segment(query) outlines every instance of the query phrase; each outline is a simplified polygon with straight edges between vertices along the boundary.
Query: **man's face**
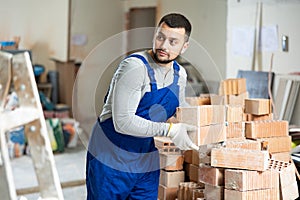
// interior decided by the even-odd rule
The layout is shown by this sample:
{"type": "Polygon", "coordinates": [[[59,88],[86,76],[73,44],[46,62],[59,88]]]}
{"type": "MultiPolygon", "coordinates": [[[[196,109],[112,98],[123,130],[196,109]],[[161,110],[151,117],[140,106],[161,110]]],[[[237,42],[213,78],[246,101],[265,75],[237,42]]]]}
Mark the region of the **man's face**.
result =
{"type": "Polygon", "coordinates": [[[162,23],[158,28],[154,36],[153,45],[153,49],[154,57],[157,62],[161,64],[167,64],[176,59],[188,46],[188,42],[186,42],[185,28],[172,28],[167,25],[168,24],[162,23]]]}

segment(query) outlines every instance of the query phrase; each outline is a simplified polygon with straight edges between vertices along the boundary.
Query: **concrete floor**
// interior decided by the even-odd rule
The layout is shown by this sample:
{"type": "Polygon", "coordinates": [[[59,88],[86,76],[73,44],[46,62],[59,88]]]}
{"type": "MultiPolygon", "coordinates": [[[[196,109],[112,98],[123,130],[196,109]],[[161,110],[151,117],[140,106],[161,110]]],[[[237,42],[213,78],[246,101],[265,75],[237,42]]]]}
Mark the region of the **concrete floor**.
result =
{"type": "MultiPolygon", "coordinates": [[[[86,150],[84,146],[80,143],[74,148],[66,148],[64,153],[54,154],[55,162],[61,183],[71,181],[81,180],[85,179],[85,162],[86,150]]],[[[13,172],[16,189],[20,189],[25,188],[38,186],[38,185],[31,158],[25,155],[11,160],[11,164],[13,172]]],[[[86,199],[86,189],[84,184],[80,186],[72,187],[63,189],[63,192],[65,200],[82,200],[86,199]]],[[[22,195],[29,200],[37,200],[39,197],[39,193],[32,194],[22,195]]]]}

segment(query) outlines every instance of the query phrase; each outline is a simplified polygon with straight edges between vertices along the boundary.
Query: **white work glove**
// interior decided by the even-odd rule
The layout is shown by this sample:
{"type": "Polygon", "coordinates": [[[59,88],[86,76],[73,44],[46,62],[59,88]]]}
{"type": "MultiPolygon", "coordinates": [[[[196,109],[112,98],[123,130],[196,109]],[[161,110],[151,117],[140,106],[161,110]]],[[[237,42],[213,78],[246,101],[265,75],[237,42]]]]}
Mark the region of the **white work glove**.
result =
{"type": "Polygon", "coordinates": [[[196,131],[197,129],[197,127],[190,125],[182,123],[171,123],[170,126],[167,136],[170,137],[172,141],[179,149],[184,150],[189,150],[193,149],[198,151],[199,149],[199,147],[192,142],[188,134],[189,131],[196,131]]]}

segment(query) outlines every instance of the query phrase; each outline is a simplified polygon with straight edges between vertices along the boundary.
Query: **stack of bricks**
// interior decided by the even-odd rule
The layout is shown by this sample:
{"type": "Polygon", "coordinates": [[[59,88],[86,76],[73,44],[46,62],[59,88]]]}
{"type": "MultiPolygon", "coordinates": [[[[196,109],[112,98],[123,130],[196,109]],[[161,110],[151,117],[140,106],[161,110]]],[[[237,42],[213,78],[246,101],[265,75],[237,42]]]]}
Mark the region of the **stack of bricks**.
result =
{"type": "Polygon", "coordinates": [[[177,196],[178,187],[179,183],[184,181],[185,173],[183,170],[183,158],[184,160],[182,153],[174,144],[169,138],[165,137],[155,137],[155,144],[158,150],[159,150],[160,160],[160,165],[161,169],[160,172],[160,176],[158,196],[160,200],[174,200],[177,196]]]}
{"type": "MultiPolygon", "coordinates": [[[[181,107],[177,108],[176,117],[179,122],[190,124],[195,126],[198,128],[197,131],[189,133],[192,140],[195,144],[201,147],[207,145],[225,141],[226,139],[226,130],[225,121],[227,114],[227,110],[226,106],[222,105],[198,105],[200,106],[185,107],[181,107]]],[[[199,180],[200,173],[202,172],[200,162],[199,152],[192,150],[190,151],[186,151],[184,155],[184,165],[186,173],[186,181],[191,181],[185,183],[181,183],[181,185],[188,184],[192,182],[197,184],[197,199],[205,199],[205,182],[199,180]]],[[[183,187],[179,186],[178,195],[178,200],[191,200],[196,199],[195,194],[193,199],[190,194],[188,197],[182,197],[182,188],[183,187]]],[[[231,111],[232,119],[237,117],[231,111]]]]}
{"type": "Polygon", "coordinates": [[[200,145],[213,143],[220,142],[226,140],[225,116],[225,105],[201,105],[203,106],[182,107],[178,107],[176,113],[176,118],[178,122],[194,125],[197,129],[196,131],[189,133],[189,135],[194,143],[199,146],[200,145]]]}
{"type": "Polygon", "coordinates": [[[268,150],[271,155],[273,159],[289,162],[290,158],[291,144],[291,138],[288,132],[288,121],[279,121],[273,120],[273,117],[271,107],[271,103],[269,99],[245,99],[245,114],[247,115],[247,119],[245,125],[245,137],[265,142],[268,146],[268,150]]]}
{"type": "Polygon", "coordinates": [[[221,81],[219,89],[219,94],[217,95],[211,95],[211,104],[216,104],[216,105],[220,104],[227,105],[243,105],[244,103],[244,99],[248,98],[248,93],[246,87],[246,79],[244,78],[238,78],[234,79],[228,79],[221,81]]]}
{"type": "MultiPolygon", "coordinates": [[[[196,137],[192,134],[191,140],[199,146],[198,159],[196,157],[197,153],[190,151],[185,152],[185,169],[187,176],[186,180],[197,183],[200,187],[204,194],[204,198],[200,197],[199,199],[211,200],[232,199],[241,200],[270,199],[278,199],[282,200],[291,199],[295,199],[299,196],[298,191],[295,173],[295,166],[290,162],[291,139],[288,135],[288,122],[273,120],[271,105],[269,99],[249,99],[245,97],[248,95],[227,94],[226,99],[234,99],[229,97],[231,95],[241,101],[229,101],[221,103],[221,105],[202,106],[177,109],[177,121],[187,123],[200,127],[196,137]],[[219,116],[215,118],[210,116],[214,109],[218,115],[224,114],[225,130],[225,139],[213,140],[211,135],[219,136],[220,132],[213,130],[212,126],[216,121],[221,122],[219,116]],[[202,131],[201,127],[210,126],[211,131],[206,132],[202,131]],[[198,167],[198,180],[195,180],[195,171],[198,167]],[[224,111],[217,107],[223,105],[224,111]]],[[[210,103],[215,103],[212,99],[210,103]]]]}

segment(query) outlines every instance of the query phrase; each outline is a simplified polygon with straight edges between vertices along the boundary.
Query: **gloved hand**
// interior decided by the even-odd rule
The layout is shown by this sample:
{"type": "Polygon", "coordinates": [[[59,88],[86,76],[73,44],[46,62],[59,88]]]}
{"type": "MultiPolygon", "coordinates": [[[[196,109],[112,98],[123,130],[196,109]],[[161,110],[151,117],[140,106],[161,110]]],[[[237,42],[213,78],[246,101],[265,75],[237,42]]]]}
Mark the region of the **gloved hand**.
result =
{"type": "Polygon", "coordinates": [[[171,138],[175,145],[182,150],[189,150],[193,149],[198,151],[199,149],[199,147],[192,142],[188,134],[189,131],[194,131],[198,128],[197,127],[183,123],[176,123],[172,124],[171,122],[170,127],[167,136],[171,138]]]}

